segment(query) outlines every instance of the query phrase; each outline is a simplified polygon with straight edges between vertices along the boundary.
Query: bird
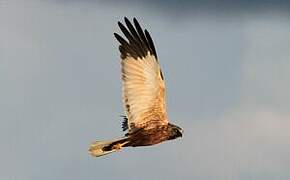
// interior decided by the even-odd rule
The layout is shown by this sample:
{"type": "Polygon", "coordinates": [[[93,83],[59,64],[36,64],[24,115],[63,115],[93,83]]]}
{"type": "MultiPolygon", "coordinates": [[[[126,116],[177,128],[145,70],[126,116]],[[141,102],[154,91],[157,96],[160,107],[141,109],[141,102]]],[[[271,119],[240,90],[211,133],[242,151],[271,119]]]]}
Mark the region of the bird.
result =
{"type": "Polygon", "coordinates": [[[183,129],[169,122],[166,109],[166,105],[165,82],[152,38],[147,30],[143,30],[136,18],[133,18],[133,23],[126,17],[124,17],[124,23],[118,21],[118,25],[125,37],[124,39],[119,33],[114,33],[116,40],[120,43],[119,47],[121,62],[121,71],[123,102],[125,113],[123,117],[122,129],[127,132],[124,137],[112,140],[102,141],[96,141],[91,144],[88,151],[92,156],[97,157],[109,154],[120,150],[125,147],[151,146],[168,140],[172,140],[183,136],[183,129]]]}

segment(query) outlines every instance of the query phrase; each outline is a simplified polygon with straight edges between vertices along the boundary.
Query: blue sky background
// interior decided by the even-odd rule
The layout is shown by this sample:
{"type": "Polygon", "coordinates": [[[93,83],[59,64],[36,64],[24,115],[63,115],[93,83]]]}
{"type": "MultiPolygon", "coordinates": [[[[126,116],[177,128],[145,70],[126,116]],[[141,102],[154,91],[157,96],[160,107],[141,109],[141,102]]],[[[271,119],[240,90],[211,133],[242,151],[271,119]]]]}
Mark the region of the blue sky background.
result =
{"type": "Polygon", "coordinates": [[[13,0],[9,1],[1,0],[0,5],[0,153],[0,179],[15,180],[48,180],[55,179],[70,180],[123,179],[156,180],[165,179],[226,180],[283,180],[290,179],[290,120],[290,82],[290,16],[289,12],[290,4],[286,1],[195,1],[143,1],[65,0],[59,1],[13,0]],[[123,21],[124,16],[137,18],[143,26],[148,29],[153,37],[166,81],[169,118],[185,130],[184,138],[150,147],[136,148],[128,148],[118,153],[100,158],[90,157],[87,153],[88,145],[95,140],[109,139],[122,136],[120,115],[123,114],[121,95],[120,66],[118,44],[113,36],[113,32],[118,32],[117,21],[123,21]]]}

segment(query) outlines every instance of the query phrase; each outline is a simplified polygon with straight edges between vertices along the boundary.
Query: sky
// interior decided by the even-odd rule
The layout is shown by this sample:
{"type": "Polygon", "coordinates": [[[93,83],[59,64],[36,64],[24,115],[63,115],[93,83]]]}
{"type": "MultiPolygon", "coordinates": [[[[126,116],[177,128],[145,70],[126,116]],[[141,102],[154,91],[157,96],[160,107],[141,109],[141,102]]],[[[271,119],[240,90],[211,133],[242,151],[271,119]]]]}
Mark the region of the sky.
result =
{"type": "Polygon", "coordinates": [[[1,0],[0,5],[0,149],[0,179],[13,180],[48,180],[52,179],[71,180],[122,179],[157,180],[161,179],[230,180],[283,180],[290,179],[290,120],[290,82],[290,18],[288,1],[209,1],[158,1],[71,0],[25,0],[1,0]],[[123,110],[121,94],[120,62],[117,42],[113,36],[113,32],[120,32],[117,26],[117,21],[123,21],[124,16],[131,18],[136,17],[142,26],[149,30],[153,38],[166,82],[167,90],[167,108],[170,121],[185,130],[184,137],[151,147],[127,148],[119,152],[99,158],[91,157],[87,152],[89,144],[96,140],[107,140],[123,136],[121,125],[123,110]]]}

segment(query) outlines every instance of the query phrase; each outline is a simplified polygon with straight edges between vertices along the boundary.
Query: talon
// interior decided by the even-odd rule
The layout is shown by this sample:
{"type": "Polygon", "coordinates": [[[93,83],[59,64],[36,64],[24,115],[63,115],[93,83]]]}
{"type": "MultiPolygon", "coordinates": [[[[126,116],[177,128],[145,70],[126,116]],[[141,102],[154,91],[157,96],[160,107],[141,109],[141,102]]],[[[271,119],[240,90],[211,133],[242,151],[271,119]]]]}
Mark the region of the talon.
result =
{"type": "Polygon", "coordinates": [[[113,144],[113,149],[120,150],[122,147],[123,146],[119,143],[114,145],[113,144]]]}

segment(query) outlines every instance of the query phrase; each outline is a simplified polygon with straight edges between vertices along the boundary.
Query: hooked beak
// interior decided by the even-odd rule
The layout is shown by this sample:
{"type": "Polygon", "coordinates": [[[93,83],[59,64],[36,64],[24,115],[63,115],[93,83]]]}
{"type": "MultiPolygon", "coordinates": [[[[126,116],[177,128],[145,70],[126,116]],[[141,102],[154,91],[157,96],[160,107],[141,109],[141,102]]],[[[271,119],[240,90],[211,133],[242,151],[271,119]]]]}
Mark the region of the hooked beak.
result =
{"type": "Polygon", "coordinates": [[[179,131],[180,131],[180,137],[182,137],[184,132],[181,128],[179,131]]]}

